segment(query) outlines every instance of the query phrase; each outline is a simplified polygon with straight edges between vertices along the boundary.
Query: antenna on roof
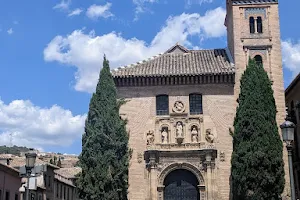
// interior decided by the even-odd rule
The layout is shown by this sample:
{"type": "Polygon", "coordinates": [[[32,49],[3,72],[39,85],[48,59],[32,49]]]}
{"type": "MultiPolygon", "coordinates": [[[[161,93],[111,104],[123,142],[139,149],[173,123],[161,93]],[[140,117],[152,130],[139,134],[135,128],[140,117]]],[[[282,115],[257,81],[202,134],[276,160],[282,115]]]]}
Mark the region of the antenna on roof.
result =
{"type": "Polygon", "coordinates": [[[13,137],[13,133],[10,133],[9,136],[9,147],[12,147],[13,145],[13,141],[12,143],[13,137]]]}

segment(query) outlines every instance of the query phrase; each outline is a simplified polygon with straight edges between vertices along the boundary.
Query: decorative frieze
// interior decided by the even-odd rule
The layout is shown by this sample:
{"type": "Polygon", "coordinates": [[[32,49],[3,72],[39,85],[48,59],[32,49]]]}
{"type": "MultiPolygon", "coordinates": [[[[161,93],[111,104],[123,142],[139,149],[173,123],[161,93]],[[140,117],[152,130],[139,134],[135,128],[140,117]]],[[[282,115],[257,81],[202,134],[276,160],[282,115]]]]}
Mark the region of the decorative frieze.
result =
{"type": "Polygon", "coordinates": [[[266,8],[263,8],[259,7],[257,8],[245,8],[245,19],[246,19],[250,18],[248,17],[251,16],[255,15],[255,16],[259,15],[264,17],[265,19],[266,17],[266,8]]]}

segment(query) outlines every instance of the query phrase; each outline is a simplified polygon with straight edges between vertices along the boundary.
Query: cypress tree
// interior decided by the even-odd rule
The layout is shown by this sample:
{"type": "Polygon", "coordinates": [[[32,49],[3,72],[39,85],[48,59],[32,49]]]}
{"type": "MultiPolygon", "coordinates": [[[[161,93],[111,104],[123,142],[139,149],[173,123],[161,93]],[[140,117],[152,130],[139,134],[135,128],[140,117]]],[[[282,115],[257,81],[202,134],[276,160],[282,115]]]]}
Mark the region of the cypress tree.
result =
{"type": "Polygon", "coordinates": [[[127,200],[129,155],[128,144],[128,135],[125,128],[126,122],[120,118],[119,113],[120,103],[117,99],[117,93],[113,78],[110,72],[109,62],[104,55],[103,67],[100,73],[99,81],[97,85],[96,92],[93,94],[90,102],[88,115],[85,124],[85,132],[82,138],[82,152],[79,157],[79,165],[82,169],[82,171],[79,175],[77,183],[80,198],[84,200],[127,200]]]}
{"type": "Polygon", "coordinates": [[[59,158],[57,164],[57,166],[61,168],[61,164],[62,165],[60,157],[59,158]]]}
{"type": "Polygon", "coordinates": [[[250,58],[247,68],[241,78],[240,94],[238,101],[239,104],[236,112],[236,116],[234,122],[233,143],[233,150],[231,162],[232,166],[231,171],[232,194],[233,200],[276,200],[281,199],[280,195],[282,194],[284,187],[283,145],[279,134],[276,119],[276,107],[270,80],[262,65],[257,65],[255,61],[250,58]]]}

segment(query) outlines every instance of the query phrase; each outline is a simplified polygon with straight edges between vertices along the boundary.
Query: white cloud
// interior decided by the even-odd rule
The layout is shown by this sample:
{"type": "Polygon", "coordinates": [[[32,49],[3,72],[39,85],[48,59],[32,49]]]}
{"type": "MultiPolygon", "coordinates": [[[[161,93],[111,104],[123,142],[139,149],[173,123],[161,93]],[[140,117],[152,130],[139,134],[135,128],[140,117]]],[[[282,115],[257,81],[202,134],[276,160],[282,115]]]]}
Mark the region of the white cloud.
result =
{"type": "Polygon", "coordinates": [[[298,43],[294,43],[290,40],[285,40],[287,41],[282,41],[282,50],[283,60],[284,66],[290,70],[293,74],[293,76],[296,76],[300,71],[300,41],[299,39],[298,43]]]}
{"type": "Polygon", "coordinates": [[[12,143],[15,145],[39,148],[46,146],[44,145],[59,146],[69,146],[76,138],[80,138],[84,130],[84,126],[86,115],[81,115],[73,116],[72,112],[55,105],[49,108],[41,108],[32,104],[30,101],[20,100],[15,100],[8,104],[6,104],[0,100],[0,145],[6,145],[10,144],[10,140],[12,137],[12,143]]]}
{"type": "Polygon", "coordinates": [[[61,0],[61,2],[57,4],[52,8],[54,9],[65,10],[69,10],[69,7],[71,3],[71,0],[61,0]]]}
{"type": "Polygon", "coordinates": [[[7,30],[7,33],[10,35],[14,33],[12,32],[14,32],[12,28],[11,28],[7,30]]]}
{"type": "Polygon", "coordinates": [[[124,65],[130,64],[144,59],[165,51],[177,42],[178,42],[190,48],[200,48],[190,43],[189,37],[194,36],[202,38],[219,37],[226,35],[226,30],[224,26],[225,10],[219,7],[206,13],[203,17],[196,13],[192,14],[182,14],[178,16],[168,18],[166,23],[149,44],[142,40],[135,38],[126,39],[120,34],[113,32],[100,36],[96,36],[94,30],[87,34],[80,30],[76,30],[69,35],[65,36],[56,36],[47,46],[44,50],[44,60],[49,62],[54,61],[64,64],[76,67],[77,71],[75,75],[76,82],[75,87],[76,91],[94,92],[102,62],[103,54],[105,53],[110,62],[111,69],[124,65]]]}
{"type": "Polygon", "coordinates": [[[138,20],[138,15],[141,13],[145,12],[149,10],[147,7],[148,4],[150,4],[158,2],[158,0],[133,0],[133,5],[134,3],[136,7],[135,10],[135,17],[134,19],[135,21],[138,20]]]}
{"type": "Polygon", "coordinates": [[[191,7],[189,6],[197,4],[198,5],[202,5],[204,3],[211,3],[214,1],[212,0],[185,0],[185,6],[187,7],[191,7]]]}
{"type": "Polygon", "coordinates": [[[90,6],[87,10],[86,14],[89,18],[94,19],[98,19],[99,17],[108,18],[113,16],[113,14],[109,11],[112,5],[111,3],[107,3],[104,5],[98,5],[94,4],[90,6]]]}
{"type": "Polygon", "coordinates": [[[83,10],[79,8],[76,9],[72,11],[68,14],[69,17],[78,15],[82,14],[80,13],[84,11],[83,10]]]}

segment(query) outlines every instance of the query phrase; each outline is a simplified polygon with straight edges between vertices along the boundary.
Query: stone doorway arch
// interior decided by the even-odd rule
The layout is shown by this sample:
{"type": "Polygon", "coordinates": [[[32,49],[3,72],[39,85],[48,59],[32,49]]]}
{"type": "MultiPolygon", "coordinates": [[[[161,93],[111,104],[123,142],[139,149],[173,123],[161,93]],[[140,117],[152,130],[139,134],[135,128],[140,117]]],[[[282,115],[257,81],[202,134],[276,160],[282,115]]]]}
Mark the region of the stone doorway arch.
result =
{"type": "Polygon", "coordinates": [[[204,179],[201,173],[198,168],[191,164],[187,163],[173,163],[164,168],[159,176],[158,183],[158,189],[157,187],[158,195],[158,200],[178,200],[175,198],[170,198],[170,192],[174,191],[174,185],[176,181],[180,181],[181,186],[177,189],[181,191],[175,191],[174,195],[178,196],[180,200],[185,200],[184,197],[188,200],[206,200],[206,194],[204,179]],[[195,192],[196,196],[182,194],[189,191],[190,192],[195,192]]]}

